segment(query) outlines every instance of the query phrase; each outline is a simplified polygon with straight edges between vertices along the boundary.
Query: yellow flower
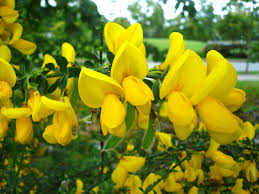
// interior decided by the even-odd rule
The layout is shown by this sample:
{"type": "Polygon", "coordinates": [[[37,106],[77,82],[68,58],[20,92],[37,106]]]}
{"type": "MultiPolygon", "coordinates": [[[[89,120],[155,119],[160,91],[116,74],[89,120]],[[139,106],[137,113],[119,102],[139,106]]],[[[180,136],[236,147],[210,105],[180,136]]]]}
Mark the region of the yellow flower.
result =
{"type": "Polygon", "coordinates": [[[167,103],[168,102],[164,101],[161,106],[160,109],[159,114],[160,116],[165,118],[168,117],[167,108],[167,103]]]}
{"type": "MultiPolygon", "coordinates": [[[[66,58],[68,62],[68,63],[67,67],[71,67],[75,60],[75,55],[76,55],[74,47],[70,44],[66,42],[62,44],[61,49],[62,56],[66,58]]],[[[45,65],[49,63],[50,63],[54,64],[55,68],[58,68],[59,66],[56,61],[51,55],[47,54],[44,55],[44,59],[41,69],[45,68],[45,65]]],[[[73,78],[69,78],[67,82],[66,91],[67,89],[68,93],[70,92],[73,86],[74,80],[73,78]]],[[[61,91],[60,88],[57,88],[56,90],[51,93],[51,96],[56,99],[59,99],[61,95],[61,91]]],[[[51,77],[53,78],[48,78],[49,85],[50,84],[52,84],[59,78],[55,77],[51,77]]],[[[54,73],[55,72],[51,71],[49,73],[50,75],[54,73]]]]}
{"type": "Polygon", "coordinates": [[[134,144],[133,146],[132,142],[129,142],[127,145],[126,150],[129,151],[133,151],[134,149],[134,144]]]}
{"type": "Polygon", "coordinates": [[[245,167],[246,177],[247,181],[252,182],[256,182],[257,180],[257,171],[256,164],[255,160],[251,161],[246,161],[244,165],[245,167]]]}
{"type": "Polygon", "coordinates": [[[163,186],[164,190],[168,192],[181,192],[182,190],[183,189],[181,184],[176,182],[175,174],[174,173],[170,173],[163,186]]]}
{"type": "Polygon", "coordinates": [[[15,6],[15,0],[1,0],[0,3],[0,15],[3,20],[7,23],[12,23],[16,21],[16,20],[19,16],[19,14],[17,10],[14,10],[15,6]]]}
{"type": "Polygon", "coordinates": [[[255,134],[255,127],[248,121],[246,121],[243,126],[243,129],[241,134],[239,138],[239,140],[246,140],[244,139],[249,138],[251,140],[254,138],[255,134]]]}
{"type": "Polygon", "coordinates": [[[242,186],[243,188],[243,179],[239,179],[241,178],[237,179],[236,178],[236,183],[235,184],[232,188],[231,190],[233,193],[234,194],[248,194],[251,193],[245,190],[243,190],[242,186]]]}
{"type": "Polygon", "coordinates": [[[8,129],[8,119],[0,113],[0,141],[3,141],[3,139],[6,135],[6,133],[8,129]]]}
{"type": "Polygon", "coordinates": [[[5,45],[1,45],[0,48],[0,58],[4,59],[7,63],[9,63],[11,59],[11,52],[9,48],[5,45]]]}
{"type": "Polygon", "coordinates": [[[207,128],[210,135],[214,140],[221,144],[227,144],[239,138],[240,135],[243,127],[243,123],[239,118],[234,115],[218,100],[212,97],[208,97],[198,104],[198,111],[201,119],[207,128]]]}
{"type": "Polygon", "coordinates": [[[145,158],[141,157],[129,156],[124,156],[120,159],[119,163],[116,168],[113,172],[112,174],[112,178],[113,182],[114,182],[119,185],[123,185],[127,179],[128,173],[129,172],[133,173],[139,170],[143,167],[145,162],[145,158]]]}
{"type": "Polygon", "coordinates": [[[100,120],[103,134],[105,135],[109,132],[113,135],[121,137],[126,135],[126,129],[125,120],[126,112],[125,108],[121,102],[119,98],[123,96],[123,90],[121,86],[115,80],[110,77],[98,72],[83,67],[80,73],[79,77],[78,86],[79,94],[83,102],[88,106],[92,108],[97,108],[102,107],[101,112],[100,120]]]}
{"type": "Polygon", "coordinates": [[[206,128],[206,127],[203,122],[200,122],[199,124],[198,131],[200,132],[208,130],[206,128]]]}
{"type": "Polygon", "coordinates": [[[158,149],[160,151],[164,151],[164,149],[163,145],[165,145],[165,149],[168,149],[169,147],[173,147],[171,137],[172,139],[172,135],[167,133],[160,132],[156,132],[156,136],[158,140],[157,150],[158,149]]]}
{"type": "Polygon", "coordinates": [[[75,194],[82,194],[84,192],[83,187],[83,183],[81,179],[76,179],[76,190],[75,194]]]}
{"type": "Polygon", "coordinates": [[[221,101],[222,101],[222,102],[230,111],[234,112],[240,108],[244,103],[246,100],[246,94],[243,90],[236,88],[235,88],[225,96],[224,97],[221,101]]]}
{"type": "Polygon", "coordinates": [[[201,58],[194,52],[190,50],[186,50],[174,63],[171,67],[162,84],[160,90],[160,100],[167,96],[167,112],[169,120],[173,123],[174,127],[177,137],[181,140],[185,140],[191,134],[197,123],[197,117],[192,105],[190,99],[194,94],[202,85],[203,81],[206,77],[206,67],[201,58]]]}
{"type": "Polygon", "coordinates": [[[177,32],[172,32],[170,35],[170,44],[168,52],[166,58],[164,62],[161,66],[161,70],[165,70],[168,66],[168,65],[172,66],[184,52],[184,42],[182,34],[177,32]]]}
{"type": "Polygon", "coordinates": [[[198,194],[198,190],[200,190],[195,186],[193,186],[188,192],[188,194],[198,194]]]}
{"type": "MultiPolygon", "coordinates": [[[[144,191],[146,190],[148,186],[153,184],[161,178],[162,177],[153,173],[150,173],[145,179],[142,187],[144,191]]],[[[154,194],[154,190],[157,194],[162,194],[161,189],[162,189],[164,184],[162,179],[148,194],[154,194]]]]}
{"type": "Polygon", "coordinates": [[[108,22],[105,26],[104,31],[104,35],[107,46],[111,52],[115,55],[117,53],[121,46],[125,41],[129,41],[130,42],[140,49],[143,54],[145,55],[145,47],[142,41],[143,41],[143,33],[141,25],[138,23],[135,24],[130,26],[126,29],[120,25],[116,23],[108,22]]]}
{"type": "Polygon", "coordinates": [[[132,175],[128,177],[124,184],[124,186],[128,187],[130,191],[128,192],[131,194],[140,194],[144,193],[138,188],[141,188],[142,184],[142,182],[140,178],[136,175],[132,175]]]}
{"type": "Polygon", "coordinates": [[[10,87],[13,87],[15,85],[16,81],[16,75],[14,70],[12,66],[5,60],[1,58],[0,59],[0,81],[3,81],[9,84],[10,87]]]}
{"type": "Polygon", "coordinates": [[[66,97],[68,96],[64,97],[64,102],[62,101],[57,101],[49,99],[45,97],[46,104],[46,106],[47,104],[49,109],[53,109],[55,112],[53,119],[53,123],[45,128],[45,130],[43,134],[43,138],[50,144],[54,144],[58,143],[64,146],[70,143],[72,139],[72,128],[74,127],[78,127],[78,121],[75,113],[70,103],[70,101],[68,97],[66,97]]]}
{"type": "MultiPolygon", "coordinates": [[[[180,166],[176,166],[174,170],[177,172],[171,172],[170,175],[171,173],[174,174],[176,181],[180,181],[184,178],[184,174],[180,166]]],[[[170,167],[171,170],[175,165],[175,163],[172,163],[170,167]]]]}

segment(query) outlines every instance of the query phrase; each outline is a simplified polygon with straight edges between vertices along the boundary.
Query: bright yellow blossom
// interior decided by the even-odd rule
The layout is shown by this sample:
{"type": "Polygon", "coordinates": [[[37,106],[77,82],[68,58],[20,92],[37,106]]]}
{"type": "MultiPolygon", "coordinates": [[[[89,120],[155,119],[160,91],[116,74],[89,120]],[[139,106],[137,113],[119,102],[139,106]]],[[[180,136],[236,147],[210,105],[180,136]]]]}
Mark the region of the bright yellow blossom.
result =
{"type": "Polygon", "coordinates": [[[200,190],[195,186],[193,186],[188,192],[188,194],[198,194],[198,190],[200,190]]]}
{"type": "Polygon", "coordinates": [[[125,182],[124,185],[125,186],[129,188],[129,194],[142,194],[142,192],[139,188],[143,187],[142,186],[142,182],[140,178],[136,175],[130,175],[125,182]]]}
{"type": "Polygon", "coordinates": [[[172,173],[174,172],[170,173],[168,177],[164,183],[163,188],[165,191],[170,192],[181,192],[182,190],[183,189],[181,184],[176,182],[176,178],[174,173],[172,173]]]}
{"type": "Polygon", "coordinates": [[[255,134],[255,127],[248,121],[246,121],[243,126],[243,129],[241,134],[239,138],[239,140],[246,140],[244,139],[249,138],[249,140],[252,140],[254,138],[255,134]]]}
{"type": "Polygon", "coordinates": [[[19,15],[18,11],[14,9],[15,7],[15,0],[1,0],[0,3],[0,15],[3,20],[7,23],[14,23],[19,16],[19,15]]]}
{"type": "Polygon", "coordinates": [[[237,179],[236,178],[236,182],[231,191],[232,191],[233,194],[250,194],[250,192],[245,190],[241,187],[243,187],[243,179],[239,179],[241,178],[237,179]]]}
{"type": "Polygon", "coordinates": [[[76,190],[75,194],[82,194],[84,192],[83,187],[83,183],[81,179],[76,179],[76,190]]]}
{"type": "Polygon", "coordinates": [[[250,161],[246,161],[244,165],[246,176],[247,181],[252,182],[256,182],[257,180],[257,171],[256,164],[255,160],[252,161],[248,160],[250,161]]]}
{"type": "MultiPolygon", "coordinates": [[[[150,173],[145,179],[142,187],[144,191],[146,190],[148,186],[153,184],[162,177],[153,173],[150,173]]],[[[154,194],[154,190],[157,194],[162,194],[161,189],[162,189],[164,184],[162,179],[148,194],[154,194]]]]}
{"type": "Polygon", "coordinates": [[[164,149],[163,145],[164,145],[166,150],[167,149],[170,147],[173,147],[172,142],[172,135],[167,133],[160,132],[156,132],[156,136],[158,140],[157,150],[158,149],[160,151],[164,151],[164,149]]]}

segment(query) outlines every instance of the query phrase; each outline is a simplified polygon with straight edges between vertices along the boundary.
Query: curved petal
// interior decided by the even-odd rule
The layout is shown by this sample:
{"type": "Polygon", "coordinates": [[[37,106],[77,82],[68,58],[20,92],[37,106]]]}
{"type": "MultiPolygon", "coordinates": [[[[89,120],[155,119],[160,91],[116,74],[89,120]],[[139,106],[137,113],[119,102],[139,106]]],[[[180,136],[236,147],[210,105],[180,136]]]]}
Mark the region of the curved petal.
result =
{"type": "Polygon", "coordinates": [[[112,176],[112,181],[117,184],[119,185],[123,185],[125,182],[127,178],[128,174],[127,170],[123,167],[121,165],[117,165],[116,169],[113,171],[112,176]]]}
{"type": "MultiPolygon", "coordinates": [[[[146,190],[146,188],[154,183],[162,177],[159,175],[153,174],[155,173],[150,173],[145,179],[143,183],[143,187],[142,185],[143,190],[146,190]]],[[[162,193],[161,190],[164,185],[163,181],[159,181],[161,182],[159,183],[154,187],[152,191],[154,191],[151,193],[155,193],[153,192],[156,191],[156,193],[160,194],[162,193]]]]}
{"type": "Polygon", "coordinates": [[[11,59],[11,52],[9,48],[5,45],[1,45],[0,48],[0,58],[4,59],[7,63],[9,63],[11,59]]]}
{"type": "Polygon", "coordinates": [[[78,127],[79,125],[77,117],[75,112],[74,111],[74,110],[70,102],[70,100],[68,96],[65,96],[64,99],[65,102],[68,107],[69,107],[65,112],[70,121],[72,126],[74,127],[78,127]]]}
{"type": "Polygon", "coordinates": [[[191,98],[191,102],[195,105],[199,103],[202,99],[209,95],[210,96],[217,97],[215,98],[221,99],[225,96],[230,92],[232,91],[236,84],[237,80],[237,73],[236,71],[230,62],[225,59],[221,54],[214,50],[212,50],[207,53],[206,59],[207,63],[208,75],[204,83],[200,88],[191,98]]]}
{"type": "Polygon", "coordinates": [[[20,118],[29,117],[31,114],[31,109],[26,107],[22,108],[10,108],[2,107],[1,109],[1,113],[6,117],[10,119],[16,119],[20,118]]]}
{"type": "Polygon", "coordinates": [[[136,172],[142,168],[144,166],[145,162],[146,159],[144,157],[128,156],[124,156],[122,157],[121,157],[119,165],[120,165],[124,168],[129,172],[136,172]]]}
{"type": "MultiPolygon", "coordinates": [[[[149,102],[149,101],[154,100],[154,97],[152,92],[150,88],[140,79],[133,76],[129,76],[124,79],[122,84],[125,95],[125,99],[133,105],[136,106],[143,106],[149,102]]],[[[147,107],[144,107],[144,109],[147,109],[147,107]]],[[[147,110],[146,110],[146,112],[151,112],[147,110]]],[[[138,107],[140,108],[142,107],[138,107]]]]}
{"type": "Polygon", "coordinates": [[[120,24],[109,22],[105,24],[104,31],[104,35],[105,41],[107,45],[107,46],[112,53],[115,54],[118,49],[117,41],[120,35],[121,34],[126,31],[124,27],[123,28],[120,24]]]}
{"type": "Polygon", "coordinates": [[[20,39],[18,40],[11,44],[9,44],[23,54],[27,55],[31,55],[36,49],[37,48],[35,43],[22,39],[20,39]]]}
{"type": "Polygon", "coordinates": [[[19,16],[19,14],[17,10],[14,10],[14,9],[7,6],[0,6],[0,15],[5,22],[8,23],[14,23],[19,16]]]}
{"type": "Polygon", "coordinates": [[[140,178],[138,178],[140,177],[136,175],[132,175],[130,176],[129,176],[124,184],[124,185],[130,189],[130,193],[133,194],[140,194],[144,193],[138,188],[141,188],[142,184],[142,182],[140,178]]]}
{"type": "Polygon", "coordinates": [[[47,96],[42,96],[41,99],[42,104],[46,107],[46,108],[51,109],[55,111],[65,111],[65,112],[69,109],[71,108],[68,103],[66,103],[63,101],[52,100],[52,99],[45,97],[47,96]]]}
{"type": "Polygon", "coordinates": [[[12,95],[12,89],[8,83],[4,81],[0,81],[0,100],[8,100],[12,95]]]}
{"type": "Polygon", "coordinates": [[[145,57],[146,55],[146,49],[144,43],[142,42],[138,48],[139,48],[144,55],[145,57]]]}
{"type": "Polygon", "coordinates": [[[164,103],[163,101],[159,111],[159,115],[162,117],[167,118],[168,117],[167,110],[167,101],[164,101],[164,103]]]}
{"type": "Polygon", "coordinates": [[[164,190],[168,192],[178,192],[176,193],[181,192],[179,193],[183,192],[182,186],[181,184],[176,182],[176,179],[174,174],[172,173],[170,173],[164,184],[164,190]]]}
{"type": "Polygon", "coordinates": [[[143,112],[139,111],[138,110],[137,119],[137,124],[139,128],[146,130],[148,129],[149,121],[149,114],[144,114],[143,112]]]}
{"type": "Polygon", "coordinates": [[[62,44],[62,56],[66,58],[69,63],[73,63],[75,60],[75,51],[74,47],[70,44],[66,42],[62,44]]]}
{"type": "Polygon", "coordinates": [[[126,41],[122,45],[115,56],[112,66],[111,71],[111,77],[119,83],[122,83],[123,79],[131,75],[140,79],[143,80],[146,76],[148,72],[148,65],[144,55],[143,54],[138,48],[131,43],[126,41]]]}
{"type": "Polygon", "coordinates": [[[2,6],[3,5],[13,9],[15,8],[15,0],[1,0],[0,5],[2,6]]]}
{"type": "Polygon", "coordinates": [[[169,95],[171,91],[181,91],[188,97],[192,96],[202,85],[204,80],[206,79],[206,71],[207,73],[206,67],[201,58],[194,52],[190,50],[186,50],[182,56],[178,59],[170,69],[163,82],[160,89],[160,99],[162,99],[168,95],[169,95]]]}
{"type": "Polygon", "coordinates": [[[26,118],[22,118],[16,119],[16,128],[15,141],[16,141],[22,144],[29,144],[31,141],[33,137],[33,127],[32,122],[30,117],[24,117],[26,118]]]}
{"type": "Polygon", "coordinates": [[[0,113],[0,138],[1,142],[6,135],[6,133],[8,129],[8,119],[0,113]]]}
{"type": "Polygon", "coordinates": [[[46,127],[44,132],[42,136],[43,136],[43,137],[48,143],[53,144],[57,144],[57,139],[56,141],[55,134],[56,128],[53,124],[51,125],[50,125],[46,127]]]}
{"type": "Polygon", "coordinates": [[[122,124],[115,128],[110,128],[109,131],[112,135],[120,137],[125,137],[126,135],[126,125],[124,121],[123,120],[122,124]]]}
{"type": "Polygon", "coordinates": [[[176,135],[180,140],[184,140],[188,138],[197,124],[197,116],[195,112],[189,99],[181,92],[173,91],[168,97],[168,101],[167,106],[168,116],[169,120],[173,123],[176,134],[176,135]]]}
{"type": "Polygon", "coordinates": [[[236,88],[235,87],[232,91],[225,96],[224,97],[221,101],[231,112],[235,112],[237,110],[245,103],[246,99],[246,94],[243,90],[236,88]]]}
{"type": "Polygon", "coordinates": [[[239,138],[239,140],[246,140],[244,139],[249,138],[251,140],[254,138],[255,134],[255,127],[248,121],[247,120],[244,124],[243,128],[242,133],[239,138]]]}
{"type": "Polygon", "coordinates": [[[98,108],[102,106],[104,99],[105,95],[110,94],[115,94],[121,96],[123,95],[123,91],[121,86],[114,80],[110,77],[98,72],[82,67],[82,69],[79,76],[78,86],[79,94],[83,102],[88,106],[92,108],[98,108]]]}
{"type": "Polygon", "coordinates": [[[201,101],[198,105],[197,107],[199,115],[201,120],[205,125],[211,137],[217,142],[221,144],[228,144],[232,142],[233,141],[238,139],[241,133],[241,130],[243,126],[243,122],[237,117],[230,112],[220,101],[212,97],[207,97],[201,101]]]}
{"type": "Polygon", "coordinates": [[[58,68],[59,67],[55,59],[55,58],[48,54],[45,54],[44,57],[43,63],[41,68],[45,68],[45,65],[49,63],[50,63],[54,64],[55,68],[58,68]]]}
{"type": "Polygon", "coordinates": [[[220,167],[230,169],[234,166],[236,162],[234,160],[231,156],[227,155],[220,151],[216,151],[209,157],[220,167]]]}
{"type": "Polygon", "coordinates": [[[8,43],[8,44],[12,44],[16,41],[20,39],[23,31],[23,29],[22,25],[18,23],[16,23],[8,25],[11,27],[9,27],[11,32],[12,32],[13,35],[11,39],[8,43]]]}
{"type": "Polygon", "coordinates": [[[101,110],[101,114],[100,118],[101,122],[104,125],[109,129],[115,128],[122,124],[122,122],[124,122],[126,114],[126,112],[125,108],[121,102],[119,98],[119,96],[113,94],[109,94],[104,97],[104,101],[101,110]]]}
{"type": "Polygon", "coordinates": [[[165,70],[166,69],[168,65],[173,65],[184,52],[184,44],[183,35],[181,33],[177,32],[172,32],[170,35],[170,44],[168,52],[166,58],[164,62],[161,66],[161,70],[165,70]]]}
{"type": "Polygon", "coordinates": [[[158,145],[158,150],[160,151],[164,151],[163,147],[161,146],[164,145],[165,145],[166,149],[170,148],[168,147],[173,147],[172,142],[172,135],[168,133],[158,132],[156,132],[156,136],[158,140],[159,144],[158,145]]]}
{"type": "Polygon", "coordinates": [[[0,80],[3,81],[7,82],[12,88],[15,85],[16,81],[16,76],[15,72],[13,68],[9,63],[4,60],[5,59],[0,58],[0,80]]]}

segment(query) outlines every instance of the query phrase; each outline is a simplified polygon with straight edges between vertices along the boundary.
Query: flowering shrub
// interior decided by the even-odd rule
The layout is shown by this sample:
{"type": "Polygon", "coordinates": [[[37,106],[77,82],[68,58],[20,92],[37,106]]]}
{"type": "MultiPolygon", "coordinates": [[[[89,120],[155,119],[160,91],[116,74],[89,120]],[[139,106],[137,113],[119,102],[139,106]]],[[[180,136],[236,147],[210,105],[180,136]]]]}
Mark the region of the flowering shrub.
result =
{"type": "Polygon", "coordinates": [[[0,117],[1,158],[0,185],[1,193],[13,193],[20,192],[29,193],[46,192],[77,193],[157,193],[167,192],[184,193],[258,193],[256,160],[258,159],[258,147],[254,140],[256,127],[248,121],[243,121],[234,114],[246,100],[245,92],[235,87],[237,80],[237,73],[230,62],[214,49],[206,54],[206,63],[192,50],[185,50],[183,35],[174,31],[170,37],[170,47],[164,63],[149,70],[147,60],[141,25],[137,23],[125,29],[118,24],[109,22],[101,26],[101,39],[97,55],[93,53],[87,56],[87,62],[83,65],[76,62],[76,53],[74,47],[66,42],[61,45],[61,55],[53,57],[45,53],[41,69],[34,69],[28,72],[20,65],[10,65],[11,53],[8,46],[12,46],[23,54],[30,55],[36,50],[36,44],[21,39],[22,27],[19,23],[15,23],[19,13],[14,9],[14,1],[0,0],[0,104],[1,108],[0,117]],[[103,34],[108,51],[104,57],[103,34]]]}

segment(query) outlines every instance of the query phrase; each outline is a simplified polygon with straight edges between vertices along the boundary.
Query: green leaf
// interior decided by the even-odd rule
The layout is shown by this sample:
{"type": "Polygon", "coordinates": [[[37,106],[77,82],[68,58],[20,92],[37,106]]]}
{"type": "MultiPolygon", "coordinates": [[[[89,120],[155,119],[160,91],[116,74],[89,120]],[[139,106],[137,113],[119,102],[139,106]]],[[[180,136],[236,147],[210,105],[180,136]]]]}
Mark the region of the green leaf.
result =
{"type": "Polygon", "coordinates": [[[79,68],[74,67],[70,67],[68,68],[69,72],[69,78],[72,77],[79,77],[79,76],[81,69],[79,68]]]}
{"type": "Polygon", "coordinates": [[[159,100],[159,89],[160,91],[159,82],[157,81],[155,81],[152,86],[152,91],[154,95],[155,100],[154,101],[155,105],[159,100]]]}
{"type": "Polygon", "coordinates": [[[126,114],[125,121],[126,125],[126,129],[129,130],[133,123],[135,115],[135,107],[133,105],[129,104],[127,105],[126,114]]]}
{"type": "Polygon", "coordinates": [[[49,63],[44,66],[50,70],[55,70],[55,65],[53,63],[49,63]]]}
{"type": "Polygon", "coordinates": [[[88,68],[94,69],[95,67],[94,63],[92,61],[88,60],[87,60],[84,62],[84,66],[88,68]]]}
{"type": "Polygon", "coordinates": [[[65,72],[67,69],[68,62],[66,58],[62,56],[57,56],[56,59],[57,64],[59,65],[60,69],[61,72],[65,72]]]}
{"type": "Polygon", "coordinates": [[[41,94],[46,94],[48,89],[48,83],[47,79],[43,79],[41,82],[37,82],[40,83],[38,85],[38,89],[41,94]]]}
{"type": "Polygon", "coordinates": [[[121,139],[120,137],[115,136],[111,136],[108,140],[104,148],[105,149],[109,149],[113,148],[118,144],[121,139]]]}
{"type": "Polygon", "coordinates": [[[147,130],[145,135],[144,138],[142,146],[144,149],[148,149],[152,143],[154,135],[152,125],[152,119],[150,114],[149,119],[149,121],[148,130],[147,130]]]}
{"type": "Polygon", "coordinates": [[[65,76],[61,78],[60,83],[59,81],[58,85],[61,90],[64,90],[66,88],[68,77],[68,75],[65,75],[65,76]]]}
{"type": "Polygon", "coordinates": [[[52,93],[53,92],[57,89],[60,79],[57,79],[53,84],[49,86],[48,91],[48,93],[52,93]]]}

